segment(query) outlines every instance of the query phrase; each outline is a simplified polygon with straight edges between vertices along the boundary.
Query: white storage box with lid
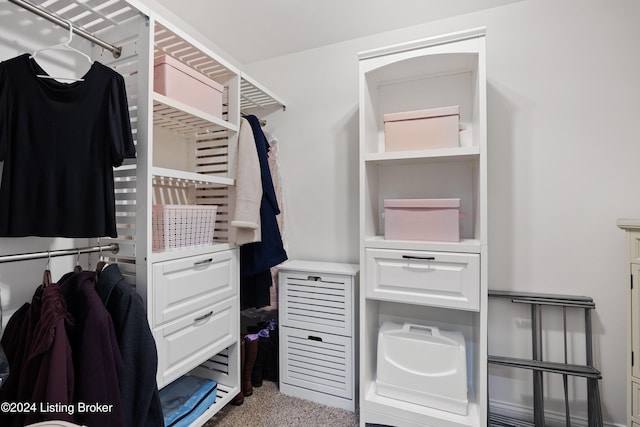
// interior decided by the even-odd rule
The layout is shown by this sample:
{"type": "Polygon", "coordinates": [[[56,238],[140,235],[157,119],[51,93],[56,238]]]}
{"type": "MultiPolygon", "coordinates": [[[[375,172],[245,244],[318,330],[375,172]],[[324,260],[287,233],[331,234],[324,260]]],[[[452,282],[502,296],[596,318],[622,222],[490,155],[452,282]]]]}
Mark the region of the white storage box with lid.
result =
{"type": "Polygon", "coordinates": [[[406,240],[441,241],[458,242],[460,234],[460,198],[449,198],[447,199],[384,199],[384,215],[385,239],[406,240]]]}
{"type": "Polygon", "coordinates": [[[221,118],[222,114],[223,85],[207,77],[168,55],[162,55],[155,58],[154,63],[154,91],[208,114],[221,118]]]}
{"type": "Polygon", "coordinates": [[[384,114],[385,151],[421,150],[435,148],[449,148],[459,146],[459,106],[445,107],[412,111],[384,114]]]}
{"type": "Polygon", "coordinates": [[[441,331],[438,327],[418,325],[407,323],[401,324],[388,321],[383,323],[378,335],[376,393],[381,396],[392,398],[438,409],[466,416],[468,410],[466,359],[466,349],[463,333],[456,331],[441,331]]]}
{"type": "Polygon", "coordinates": [[[152,250],[156,251],[201,245],[213,244],[217,206],[203,205],[152,205],[152,250]]]}

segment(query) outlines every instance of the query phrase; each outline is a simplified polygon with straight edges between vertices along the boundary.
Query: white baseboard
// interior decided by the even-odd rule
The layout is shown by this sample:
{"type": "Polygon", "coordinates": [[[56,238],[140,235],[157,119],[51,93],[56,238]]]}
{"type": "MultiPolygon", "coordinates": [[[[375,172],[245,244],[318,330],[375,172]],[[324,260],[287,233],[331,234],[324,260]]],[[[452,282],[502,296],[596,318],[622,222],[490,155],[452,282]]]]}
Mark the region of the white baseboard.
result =
{"type": "MultiPolygon", "coordinates": [[[[533,420],[533,408],[515,404],[490,400],[491,413],[532,422],[533,420]]],[[[565,414],[553,411],[545,410],[545,427],[565,427],[566,425],[565,414]]],[[[571,415],[571,423],[572,427],[588,427],[588,419],[585,417],[580,417],[571,415]]],[[[616,424],[604,422],[602,427],[627,427],[623,424],[616,424]]]]}

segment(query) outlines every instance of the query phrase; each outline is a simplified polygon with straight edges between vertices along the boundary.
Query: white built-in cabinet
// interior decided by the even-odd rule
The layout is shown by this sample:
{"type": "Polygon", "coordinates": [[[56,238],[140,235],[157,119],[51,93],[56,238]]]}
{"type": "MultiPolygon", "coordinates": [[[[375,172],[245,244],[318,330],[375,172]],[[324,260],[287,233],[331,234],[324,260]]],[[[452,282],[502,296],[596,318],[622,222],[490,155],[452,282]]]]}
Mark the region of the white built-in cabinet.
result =
{"type": "Polygon", "coordinates": [[[634,219],[621,219],[616,222],[618,227],[626,231],[627,255],[626,259],[627,271],[629,278],[629,295],[627,309],[627,373],[626,389],[627,393],[627,425],[631,427],[640,426],[640,363],[638,359],[640,355],[640,311],[640,220],[634,219]]]}
{"type": "Polygon", "coordinates": [[[144,66],[146,101],[146,114],[143,120],[147,143],[138,151],[137,194],[138,205],[136,214],[137,228],[136,244],[137,283],[146,296],[150,322],[158,350],[158,386],[163,387],[186,373],[213,379],[219,383],[217,401],[195,424],[202,424],[240,392],[240,362],[239,261],[238,248],[228,242],[229,213],[233,208],[229,190],[235,183],[237,139],[241,114],[275,105],[283,108],[284,104],[255,82],[184,31],[150,11],[146,21],[148,28],[148,48],[142,53],[144,66]],[[216,205],[217,210],[214,240],[211,244],[158,251],[152,250],[152,207],[156,204],[189,205],[216,205]],[[153,91],[154,59],[160,55],[169,55],[223,86],[222,117],[214,116],[153,91]]]}
{"type": "Polygon", "coordinates": [[[238,250],[227,242],[228,190],[234,183],[234,155],[239,124],[240,71],[220,58],[184,31],[151,12],[146,20],[148,43],[139,54],[144,95],[139,97],[146,102],[139,106],[146,142],[138,151],[136,185],[138,207],[136,214],[136,281],[138,289],[146,296],[149,320],[158,350],[158,386],[162,388],[186,373],[192,373],[218,381],[217,403],[196,424],[201,424],[226,403],[240,390],[239,341],[239,293],[238,250]],[[152,250],[152,205],[217,205],[218,210],[214,240],[211,244],[156,251],[152,250]],[[223,117],[214,116],[154,91],[154,59],[160,55],[169,55],[198,72],[223,85],[223,117]]]}
{"type": "Polygon", "coordinates": [[[359,54],[360,129],[360,270],[362,286],[360,297],[360,423],[411,426],[487,426],[487,159],[485,41],[485,29],[474,30],[435,37],[364,52],[359,54]],[[381,396],[376,393],[377,346],[379,329],[384,321],[436,326],[442,330],[463,332],[466,349],[468,394],[468,413],[461,415],[427,406],[381,396]],[[461,198],[461,218],[460,242],[402,241],[384,239],[383,200],[396,198],[461,198]],[[460,105],[460,121],[471,138],[462,138],[460,147],[409,151],[385,152],[383,114],[440,107],[460,105]]]}
{"type": "Polygon", "coordinates": [[[358,266],[351,264],[297,260],[290,260],[278,266],[279,274],[279,388],[282,393],[318,402],[325,405],[355,411],[357,399],[357,348],[356,343],[358,283],[358,266]]]}
{"type": "MultiPolygon", "coordinates": [[[[188,372],[218,381],[217,402],[192,425],[202,425],[240,391],[240,352],[239,271],[238,248],[228,242],[228,217],[232,202],[228,192],[235,182],[237,139],[241,114],[255,114],[261,117],[285,106],[281,100],[209,48],[207,42],[191,35],[190,28],[180,28],[170,16],[162,16],[143,2],[135,0],[62,1],[35,1],[31,2],[107,43],[122,49],[118,56],[75,35],[72,44],[98,61],[113,68],[124,77],[137,156],[114,170],[118,237],[97,239],[98,244],[117,243],[118,253],[100,253],[106,261],[116,264],[144,301],[150,327],[158,348],[157,385],[161,388],[188,372]],[[152,208],[153,204],[216,205],[218,209],[214,243],[174,250],[152,251],[152,208]],[[222,117],[216,117],[154,91],[154,59],[160,55],[169,55],[201,74],[220,83],[224,87],[222,117]]],[[[27,18],[25,32],[29,30],[29,22],[42,19],[22,8],[8,4],[11,13],[27,18]]],[[[51,44],[58,42],[57,36],[67,31],[61,30],[52,34],[51,44]]]]}

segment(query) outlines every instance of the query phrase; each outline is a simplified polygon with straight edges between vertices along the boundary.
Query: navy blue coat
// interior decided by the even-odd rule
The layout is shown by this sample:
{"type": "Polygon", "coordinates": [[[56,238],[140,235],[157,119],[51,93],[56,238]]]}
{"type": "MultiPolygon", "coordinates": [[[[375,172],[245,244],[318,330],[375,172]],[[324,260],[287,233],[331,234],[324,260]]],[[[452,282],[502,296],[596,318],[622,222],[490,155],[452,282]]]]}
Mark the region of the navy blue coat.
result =
{"type": "Polygon", "coordinates": [[[268,162],[267,146],[268,142],[261,128],[259,119],[253,115],[245,116],[251,125],[256,145],[260,165],[263,194],[260,208],[261,234],[261,241],[242,245],[240,249],[240,267],[242,276],[250,276],[266,272],[272,267],[281,263],[287,259],[276,217],[280,212],[268,162]]]}

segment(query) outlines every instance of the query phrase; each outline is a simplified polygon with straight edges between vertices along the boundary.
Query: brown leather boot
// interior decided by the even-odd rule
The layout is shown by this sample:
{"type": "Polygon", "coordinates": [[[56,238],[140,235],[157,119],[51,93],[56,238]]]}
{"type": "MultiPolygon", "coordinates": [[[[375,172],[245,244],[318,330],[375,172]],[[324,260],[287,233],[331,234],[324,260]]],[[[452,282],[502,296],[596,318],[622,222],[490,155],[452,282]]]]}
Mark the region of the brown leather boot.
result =
{"type": "MultiPolygon", "coordinates": [[[[241,374],[245,363],[245,341],[243,337],[240,341],[240,368],[241,374]]],[[[242,387],[238,394],[232,399],[230,403],[237,406],[242,405],[244,401],[244,393],[242,387]]],[[[241,382],[242,384],[242,377],[241,382]]]]}
{"type": "Polygon", "coordinates": [[[253,388],[251,380],[251,376],[258,352],[258,339],[257,335],[247,335],[245,338],[245,363],[243,364],[242,375],[242,389],[244,396],[251,396],[253,392],[253,388]]]}

